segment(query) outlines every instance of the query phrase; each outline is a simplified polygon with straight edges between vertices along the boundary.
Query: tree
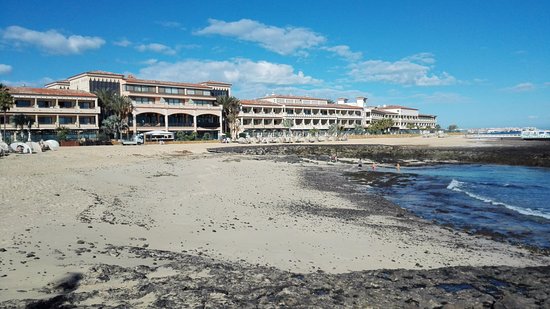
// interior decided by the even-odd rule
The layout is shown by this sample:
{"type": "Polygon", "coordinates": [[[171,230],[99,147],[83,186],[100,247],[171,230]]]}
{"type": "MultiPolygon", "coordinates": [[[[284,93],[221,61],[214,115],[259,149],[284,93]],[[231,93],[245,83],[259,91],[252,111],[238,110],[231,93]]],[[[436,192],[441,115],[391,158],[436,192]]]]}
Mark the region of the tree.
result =
{"type": "Polygon", "coordinates": [[[456,124],[452,124],[448,126],[448,131],[450,132],[454,132],[458,130],[458,126],[456,124]]]}
{"type": "Polygon", "coordinates": [[[377,120],[372,122],[368,128],[369,133],[374,133],[385,132],[391,128],[394,124],[393,120],[389,118],[385,118],[383,119],[377,120]]]}
{"type": "Polygon", "coordinates": [[[59,141],[64,141],[68,140],[68,136],[70,131],[69,130],[67,127],[61,126],[57,128],[56,129],[57,137],[59,141]]]}
{"type": "Polygon", "coordinates": [[[0,82],[0,108],[3,112],[4,121],[3,122],[3,132],[1,137],[0,135],[0,141],[2,140],[2,136],[5,140],[6,125],[7,121],[7,111],[8,111],[12,108],[15,103],[13,98],[9,92],[9,88],[4,85],[0,82]]]}
{"type": "Polygon", "coordinates": [[[292,119],[284,119],[282,122],[283,127],[287,128],[289,131],[289,135],[292,135],[291,128],[293,127],[294,123],[292,119]]]}
{"type": "Polygon", "coordinates": [[[364,134],[364,130],[365,131],[362,125],[358,124],[355,124],[354,129],[354,134],[358,135],[360,134],[364,134]]]}
{"type": "Polygon", "coordinates": [[[412,130],[417,128],[417,126],[415,124],[411,123],[407,123],[406,127],[408,130],[412,130]]]}
{"type": "Polygon", "coordinates": [[[31,116],[27,116],[25,120],[28,132],[28,140],[26,141],[30,142],[32,141],[31,138],[31,130],[32,126],[35,122],[35,118],[31,116]]]}
{"type": "Polygon", "coordinates": [[[104,131],[114,135],[115,139],[121,136],[121,130],[128,127],[128,117],[134,109],[131,99],[127,96],[121,95],[111,90],[101,89],[95,92],[106,115],[109,115],[102,122],[102,126],[107,126],[104,131]]]}
{"type": "Polygon", "coordinates": [[[17,132],[20,127],[21,129],[20,133],[21,141],[23,141],[24,136],[24,131],[23,133],[24,128],[27,123],[27,116],[21,113],[22,114],[17,114],[12,116],[10,120],[14,125],[16,129],[17,132]]]}
{"type": "Polygon", "coordinates": [[[236,139],[239,128],[239,123],[238,116],[241,108],[241,104],[240,100],[233,96],[217,96],[217,103],[222,106],[222,121],[226,124],[226,128],[228,128],[230,132],[231,137],[232,141],[236,139]]]}

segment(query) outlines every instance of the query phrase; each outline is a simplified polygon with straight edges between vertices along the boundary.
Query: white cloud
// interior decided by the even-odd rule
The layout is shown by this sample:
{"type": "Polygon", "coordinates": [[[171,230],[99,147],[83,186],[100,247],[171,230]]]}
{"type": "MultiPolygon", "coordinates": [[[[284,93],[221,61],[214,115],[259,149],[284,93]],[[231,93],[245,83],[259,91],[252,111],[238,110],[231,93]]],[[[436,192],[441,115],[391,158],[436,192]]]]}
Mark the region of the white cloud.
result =
{"type": "Polygon", "coordinates": [[[526,92],[535,90],[535,85],[529,82],[524,82],[526,83],[520,83],[514,86],[506,88],[504,90],[512,92],[526,92]]]}
{"type": "Polygon", "coordinates": [[[288,27],[284,28],[266,25],[254,20],[244,19],[234,22],[229,22],[213,19],[208,20],[210,25],[196,32],[199,35],[206,35],[215,34],[224,36],[235,37],[241,40],[257,43],[267,49],[282,55],[296,54],[300,50],[302,55],[305,50],[317,46],[326,41],[326,38],[305,28],[288,27]]]}
{"type": "Polygon", "coordinates": [[[7,74],[11,73],[12,69],[12,65],[0,64],[0,74],[7,74]]]}
{"type": "Polygon", "coordinates": [[[326,50],[332,52],[350,61],[357,61],[361,59],[362,57],[362,53],[360,52],[355,52],[351,51],[349,46],[345,45],[336,45],[338,46],[328,47],[324,47],[321,49],[326,50]]]}
{"type": "Polygon", "coordinates": [[[537,119],[540,117],[537,115],[530,115],[526,117],[529,119],[537,119]]]}
{"type": "Polygon", "coordinates": [[[426,52],[422,52],[422,53],[415,54],[404,58],[401,60],[415,63],[430,64],[434,64],[435,62],[435,58],[433,54],[431,53],[426,52]]]}
{"type": "Polygon", "coordinates": [[[125,38],[124,38],[118,41],[113,42],[114,45],[123,47],[127,47],[131,45],[133,43],[125,38]]]}
{"type": "Polygon", "coordinates": [[[46,84],[50,83],[54,81],[55,80],[49,77],[44,77],[38,80],[30,81],[21,80],[17,81],[4,80],[0,80],[0,83],[10,86],[17,87],[23,87],[21,86],[30,87],[36,87],[40,88],[44,86],[46,84]]]}
{"type": "Polygon", "coordinates": [[[51,54],[65,55],[72,54],[79,54],[87,50],[100,48],[105,42],[102,38],[77,35],[66,36],[54,30],[50,30],[43,32],[32,30],[17,26],[10,26],[2,31],[2,38],[7,41],[11,42],[17,46],[26,45],[33,45],[51,54]]]}
{"type": "Polygon", "coordinates": [[[395,62],[391,62],[379,60],[370,60],[356,63],[349,65],[350,71],[348,74],[356,81],[371,82],[382,82],[406,85],[427,86],[436,86],[453,84],[457,82],[455,78],[449,74],[445,72],[438,75],[431,73],[432,67],[427,65],[435,62],[433,55],[426,53],[423,53],[410,56],[395,62]]]}
{"type": "Polygon", "coordinates": [[[158,59],[153,58],[146,60],[140,63],[147,65],[153,65],[157,63],[158,63],[158,59]]]}
{"type": "Polygon", "coordinates": [[[550,82],[545,82],[544,85],[546,87],[550,87],[550,82]]]}
{"type": "Polygon", "coordinates": [[[320,81],[310,76],[306,76],[302,71],[295,72],[292,66],[285,64],[272,63],[265,61],[260,61],[256,62],[246,59],[234,59],[227,61],[216,61],[190,60],[172,63],[166,62],[159,62],[146,67],[140,70],[139,77],[160,80],[185,81],[190,81],[190,77],[195,82],[210,80],[215,80],[237,84],[242,88],[252,84],[283,85],[302,85],[319,83],[320,81]]]}
{"type": "Polygon", "coordinates": [[[157,21],[156,23],[164,27],[169,28],[177,28],[181,30],[185,30],[185,29],[180,22],[172,21],[157,21]]]}
{"type": "Polygon", "coordinates": [[[148,44],[142,44],[136,47],[137,50],[141,52],[145,52],[149,51],[168,55],[172,55],[176,54],[176,51],[170,47],[162,44],[156,43],[152,43],[148,44]]]}

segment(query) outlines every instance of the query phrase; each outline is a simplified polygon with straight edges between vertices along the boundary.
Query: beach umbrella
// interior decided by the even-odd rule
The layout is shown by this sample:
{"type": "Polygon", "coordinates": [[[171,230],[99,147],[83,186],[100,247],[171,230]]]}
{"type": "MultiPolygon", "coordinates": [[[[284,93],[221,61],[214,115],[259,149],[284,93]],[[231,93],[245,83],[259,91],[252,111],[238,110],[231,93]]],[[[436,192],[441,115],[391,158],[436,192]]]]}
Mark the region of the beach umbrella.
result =
{"type": "Polygon", "coordinates": [[[22,147],[23,149],[23,153],[27,154],[31,154],[32,153],[32,149],[27,144],[20,142],[16,142],[11,144],[10,143],[10,147],[14,152],[18,152],[18,147],[22,147]]]}
{"type": "Polygon", "coordinates": [[[39,143],[33,142],[27,142],[26,144],[31,148],[34,153],[38,153],[42,152],[42,148],[39,143]]]}
{"type": "Polygon", "coordinates": [[[8,144],[7,144],[4,142],[0,142],[0,149],[4,150],[4,152],[8,152],[10,148],[9,148],[8,144]]]}
{"type": "Polygon", "coordinates": [[[60,147],[59,143],[55,140],[48,140],[44,142],[51,150],[56,150],[60,147]]]}

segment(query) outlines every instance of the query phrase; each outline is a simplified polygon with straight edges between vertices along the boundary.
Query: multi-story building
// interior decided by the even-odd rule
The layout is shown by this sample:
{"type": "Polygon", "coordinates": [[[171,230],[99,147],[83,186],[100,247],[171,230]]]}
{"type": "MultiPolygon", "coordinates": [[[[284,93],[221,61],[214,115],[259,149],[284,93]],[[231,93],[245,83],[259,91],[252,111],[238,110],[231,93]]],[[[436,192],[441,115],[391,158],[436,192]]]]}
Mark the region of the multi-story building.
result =
{"type": "Polygon", "coordinates": [[[358,126],[363,126],[363,107],[349,104],[337,104],[331,103],[326,99],[313,98],[308,97],[277,95],[273,95],[253,100],[241,100],[242,108],[239,114],[240,124],[240,132],[252,133],[267,133],[282,132],[288,130],[295,132],[305,133],[312,129],[316,129],[322,132],[328,130],[330,126],[335,124],[344,128],[344,130],[352,130],[358,126]]]}
{"type": "Polygon", "coordinates": [[[133,102],[134,110],[129,120],[131,134],[135,133],[156,130],[161,130],[173,132],[181,131],[196,132],[200,135],[208,132],[215,139],[222,131],[222,107],[216,104],[216,97],[220,95],[231,95],[231,84],[221,82],[209,81],[195,84],[191,83],[138,79],[131,75],[126,76],[119,74],[101,71],[92,71],[78,74],[70,77],[66,80],[54,82],[45,86],[49,88],[65,88],[85,91],[91,93],[101,89],[108,89],[129,97],[133,102]]]}
{"type": "MultiPolygon", "coordinates": [[[[55,137],[55,129],[59,127],[65,127],[84,136],[95,136],[99,128],[99,119],[100,109],[96,95],[88,92],[79,90],[61,89],[32,88],[26,87],[10,87],[9,91],[14,100],[14,105],[7,113],[8,117],[19,114],[23,114],[33,119],[34,123],[31,128],[32,135],[38,138],[42,138],[46,139],[55,137]]],[[[6,125],[7,130],[13,132],[17,129],[12,122],[6,125]]],[[[0,117],[0,123],[3,126],[4,117],[0,117]]]]}
{"type": "Polygon", "coordinates": [[[394,124],[391,130],[396,131],[400,130],[428,128],[435,128],[436,124],[436,116],[432,115],[420,114],[418,109],[396,105],[388,105],[390,106],[370,107],[366,107],[365,110],[366,119],[365,123],[367,127],[374,121],[386,118],[392,119],[394,124]]]}

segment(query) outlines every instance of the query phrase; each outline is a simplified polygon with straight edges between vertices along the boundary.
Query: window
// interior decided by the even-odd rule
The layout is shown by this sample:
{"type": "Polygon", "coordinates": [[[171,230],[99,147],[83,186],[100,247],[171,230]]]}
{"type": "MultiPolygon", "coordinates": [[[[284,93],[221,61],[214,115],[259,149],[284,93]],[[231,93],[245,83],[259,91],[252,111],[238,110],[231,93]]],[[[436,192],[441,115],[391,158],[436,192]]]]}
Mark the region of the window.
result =
{"type": "Polygon", "coordinates": [[[132,103],[137,104],[153,104],[153,98],[141,97],[132,97],[132,103]]]}
{"type": "Polygon", "coordinates": [[[196,94],[195,93],[195,90],[189,89],[187,89],[187,94],[192,95],[196,94]]]}
{"type": "Polygon", "coordinates": [[[43,117],[39,116],[38,119],[38,124],[54,124],[54,120],[53,117],[43,117]]]}
{"type": "Polygon", "coordinates": [[[81,109],[89,109],[93,108],[93,103],[91,102],[79,102],[79,105],[81,109]]]}
{"type": "Polygon", "coordinates": [[[178,105],[182,104],[182,100],[180,99],[166,98],[164,99],[166,104],[173,105],[178,105]]]}
{"type": "Polygon", "coordinates": [[[74,124],[76,121],[75,117],[65,116],[60,116],[59,119],[59,123],[60,125],[67,124],[74,124]]]}
{"type": "Polygon", "coordinates": [[[73,103],[69,101],[59,101],[58,104],[60,108],[73,108],[73,103]]]}
{"type": "Polygon", "coordinates": [[[159,87],[159,91],[160,93],[171,94],[182,94],[184,93],[184,89],[180,88],[166,87],[159,87]]]}
{"type": "Polygon", "coordinates": [[[31,101],[29,100],[16,100],[15,102],[15,106],[18,107],[31,107],[31,101]]]}
{"type": "Polygon", "coordinates": [[[154,86],[136,85],[126,85],[126,91],[135,92],[148,92],[152,93],[156,92],[154,86]]]}
{"type": "Polygon", "coordinates": [[[95,117],[80,117],[80,124],[86,125],[95,124],[95,117]]]}
{"type": "Polygon", "coordinates": [[[49,108],[53,107],[53,103],[51,101],[47,101],[41,100],[43,101],[38,101],[37,104],[39,108],[49,108]]]}
{"type": "Polygon", "coordinates": [[[193,100],[192,102],[197,105],[212,105],[212,102],[211,101],[201,100],[193,100]]]}

